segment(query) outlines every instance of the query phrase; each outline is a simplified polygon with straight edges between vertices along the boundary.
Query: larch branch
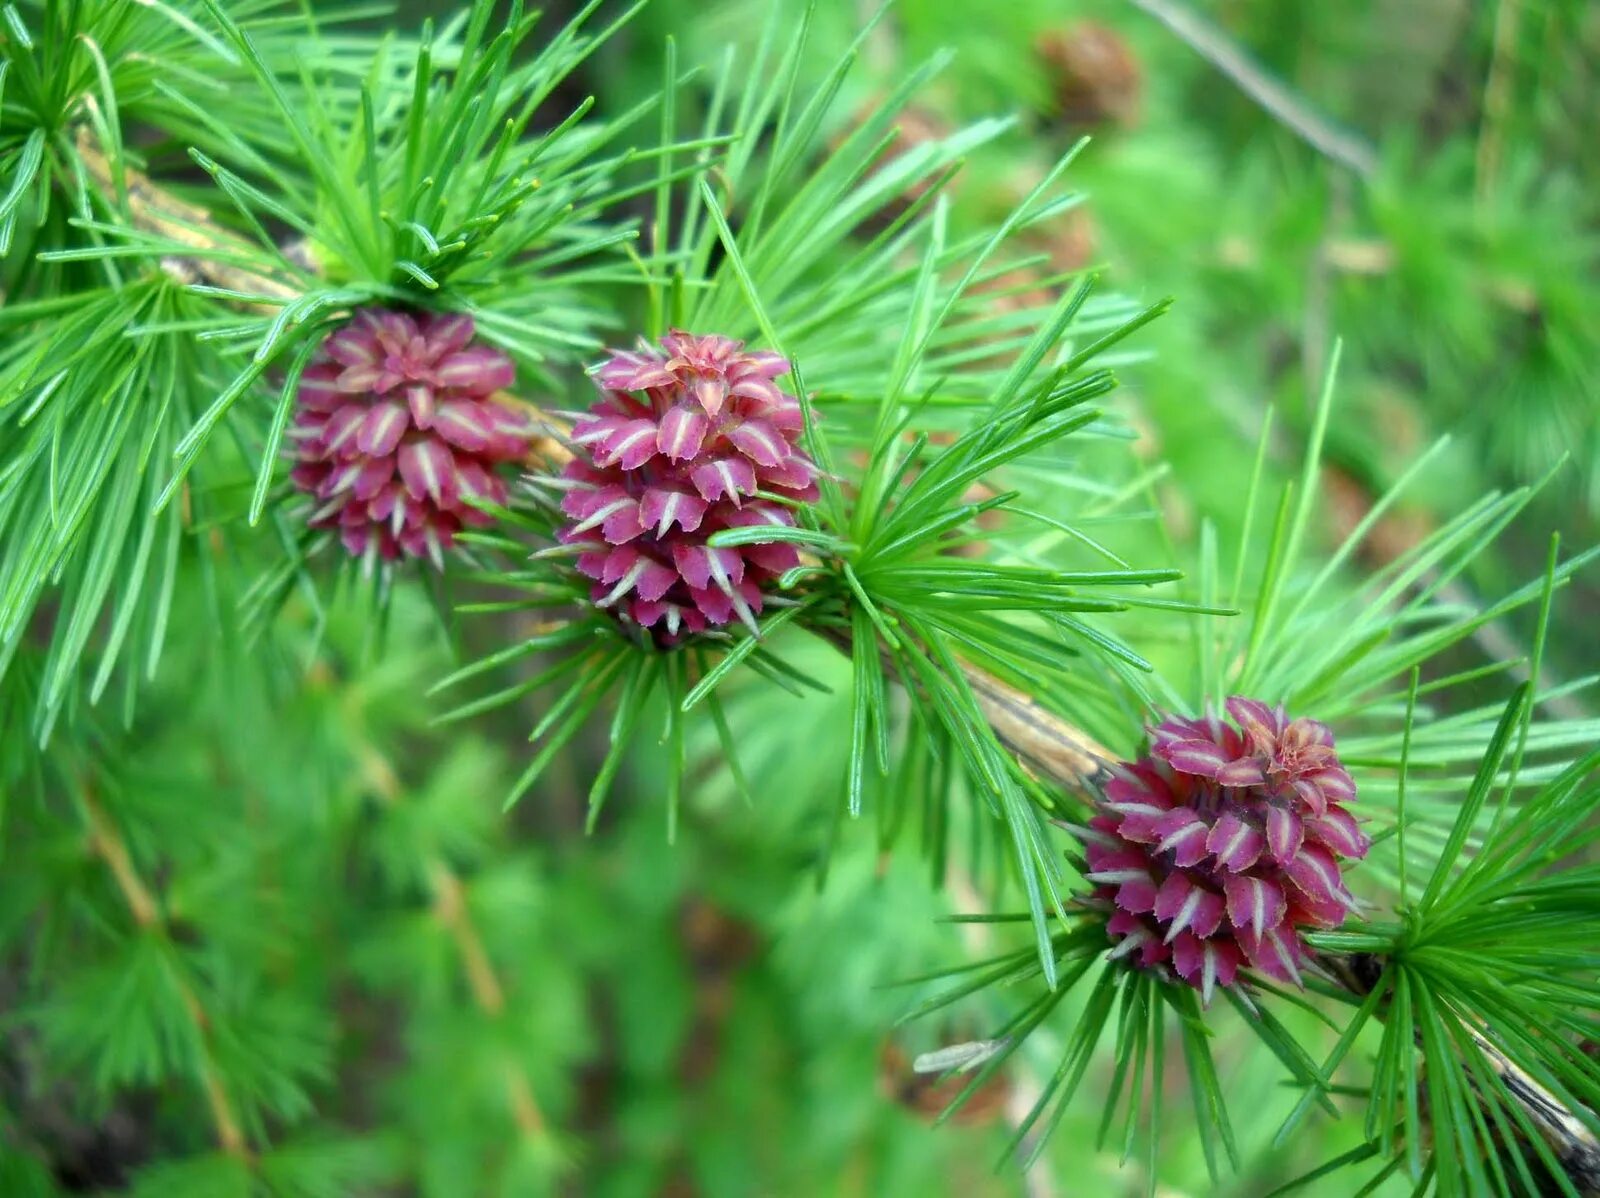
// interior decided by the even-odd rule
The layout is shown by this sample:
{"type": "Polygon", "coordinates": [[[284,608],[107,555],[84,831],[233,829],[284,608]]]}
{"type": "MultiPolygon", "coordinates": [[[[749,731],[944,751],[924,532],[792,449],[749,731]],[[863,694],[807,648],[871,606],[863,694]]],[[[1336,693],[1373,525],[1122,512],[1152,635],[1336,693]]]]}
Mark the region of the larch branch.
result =
{"type": "MultiPolygon", "coordinates": [[[[1069,793],[1093,796],[1108,777],[1116,756],[1031,697],[981,669],[963,662],[961,670],[996,738],[1036,777],[1069,793]]],[[[213,221],[207,211],[171,196],[137,171],[124,170],[129,212],[137,226],[194,248],[197,257],[162,264],[180,278],[194,277],[233,291],[290,299],[297,293],[283,282],[240,269],[226,261],[231,251],[254,252],[238,235],[213,221]]],[[[1168,0],[1130,0],[1186,38],[1253,97],[1321,151],[1364,176],[1376,168],[1371,148],[1333,128],[1243,57],[1231,44],[1206,35],[1187,11],[1168,0]]],[[[1600,1198],[1600,1144],[1585,1124],[1528,1074],[1479,1037],[1484,1055],[1585,1198],[1600,1198]]],[[[466,910],[459,880],[440,857],[426,862],[438,915],[457,943],[476,1003],[492,1019],[504,1009],[504,992],[466,910]]],[[[521,398],[501,391],[495,398],[532,416],[545,431],[531,445],[527,464],[551,472],[571,461],[566,422],[521,398]]],[[[545,1126],[524,1072],[508,1061],[508,1091],[515,1118],[524,1133],[536,1133],[545,1126]]],[[[368,783],[384,802],[399,801],[399,781],[386,759],[366,745],[361,766],[368,783]]],[[[97,185],[116,195],[113,169],[87,129],[79,129],[79,149],[97,185]]],[[[244,1145],[235,1124],[218,1117],[219,1137],[244,1145]]],[[[140,900],[124,889],[137,919],[140,900]]],[[[1348,989],[1352,986],[1338,971],[1331,974],[1348,989]]]]}

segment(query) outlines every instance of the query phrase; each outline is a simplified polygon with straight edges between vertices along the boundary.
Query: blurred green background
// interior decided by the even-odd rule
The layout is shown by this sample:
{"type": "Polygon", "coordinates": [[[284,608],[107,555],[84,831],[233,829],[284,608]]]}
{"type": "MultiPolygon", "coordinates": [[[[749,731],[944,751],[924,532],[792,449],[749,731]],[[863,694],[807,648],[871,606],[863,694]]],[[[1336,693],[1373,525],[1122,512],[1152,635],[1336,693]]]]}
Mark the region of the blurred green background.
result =
{"type": "MultiPolygon", "coordinates": [[[[169,910],[202,928],[219,961],[247,958],[252,1035],[236,1047],[268,1088],[287,1070],[327,1122],[361,1134],[304,1150],[328,1193],[672,1195],[1112,1195],[1147,1191],[1139,1167],[1091,1149],[1111,1060],[1101,1060],[1034,1170],[1020,1175],[1003,1149],[1070,1029],[1070,1001],[1006,1075],[941,1127],[932,1121],[952,1092],[911,1074],[910,1057],[936,1044],[985,1035],[1006,997],[990,992],[959,1021],[892,1028],[916,994],[891,983],[977,956],[1002,935],[936,921],[982,904],[970,877],[937,878],[913,853],[882,854],[876,822],[840,819],[850,667],[821,645],[795,648],[836,693],[804,701],[753,684],[731,709],[756,807],[740,799],[706,729],[676,845],[666,846],[657,772],[642,750],[593,836],[583,835],[587,784],[606,731],[598,726],[507,816],[495,804],[521,767],[528,712],[510,710],[441,731],[416,696],[449,668],[425,613],[403,606],[382,665],[360,665],[361,628],[339,628],[313,652],[289,632],[274,679],[172,655],[156,707],[186,716],[108,735],[134,764],[122,802],[152,839],[181,824],[194,858],[173,861],[169,910]],[[318,880],[344,870],[344,891],[318,894],[318,880]]],[[[1206,515],[1230,544],[1264,412],[1277,408],[1272,468],[1288,471],[1337,338],[1345,343],[1323,510],[1329,540],[1358,521],[1385,485],[1440,433],[1453,447],[1368,547],[1373,566],[1486,490],[1534,482],[1564,459],[1522,529],[1481,562],[1471,585],[1493,595],[1540,568],[1550,528],[1588,545],[1600,510],[1600,242],[1600,7],[1580,0],[1212,0],[1208,1],[900,0],[871,35],[842,111],[861,106],[942,47],[957,54],[901,128],[908,141],[996,113],[1016,114],[1013,132],[975,155],[954,186],[960,220],[998,220],[1079,137],[1092,137],[1068,173],[1085,202],[1036,240],[1052,271],[1098,267],[1119,292],[1178,303],[1138,340],[1144,359],[1120,371],[1170,535],[1185,555],[1206,515]]],[[[103,1065],[94,1037],[141,1012],[118,1007],[118,962],[59,979],[56,1020],[77,1043],[20,1045],[19,1076],[33,1054],[123,1069],[131,1096],[105,1110],[33,1095],[25,1134],[56,1163],[53,1179],[20,1157],[7,1160],[0,1196],[138,1187],[147,1195],[220,1192],[204,1173],[146,1166],[154,1144],[202,1147],[209,1138],[140,1088],[138,1062],[103,1065]]],[[[1359,1119],[1315,1122],[1280,1150],[1267,1143],[1295,1100],[1275,1062],[1219,1012],[1217,1055],[1249,1170],[1212,1188],[1179,1090],[1167,1096],[1157,1194],[1260,1195],[1359,1142],[1359,1119]]],[[[658,86],[664,36],[693,64],[749,51],[765,0],[655,0],[585,67],[566,101],[591,90],[614,113],[658,86]]],[[[1565,599],[1546,662],[1554,677],[1578,676],[1596,661],[1594,579],[1565,599]]],[[[6,910],[31,911],[84,868],[70,830],[41,845],[6,910]]],[[[874,6],[819,0],[816,57],[831,62],[874,6]]],[[[1358,1186],[1347,1174],[1305,1191],[1336,1198],[1358,1186]]],[[[1295,1030],[1326,1049],[1334,1035],[1308,1019],[1295,1030]]],[[[453,5],[402,6],[402,25],[453,5]]]]}

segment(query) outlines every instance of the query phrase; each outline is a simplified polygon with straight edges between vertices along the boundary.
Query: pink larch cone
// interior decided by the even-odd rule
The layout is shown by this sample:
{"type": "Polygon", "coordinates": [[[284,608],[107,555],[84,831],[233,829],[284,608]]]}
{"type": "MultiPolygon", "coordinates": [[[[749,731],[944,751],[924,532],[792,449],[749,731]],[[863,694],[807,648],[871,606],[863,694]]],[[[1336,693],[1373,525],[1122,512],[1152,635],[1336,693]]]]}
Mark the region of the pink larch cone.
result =
{"type": "Polygon", "coordinates": [[[490,397],[513,384],[515,369],[509,357],[494,347],[473,345],[474,322],[465,315],[435,314],[414,315],[382,308],[363,308],[329,337],[300,379],[291,434],[297,463],[290,474],[294,485],[318,501],[308,521],[313,527],[336,529],[347,552],[359,557],[371,551],[386,560],[427,556],[438,566],[462,526],[482,526],[491,519],[466,501],[471,497],[503,505],[508,492],[495,467],[522,458],[534,433],[530,420],[490,397]]]}
{"type": "Polygon", "coordinates": [[[593,599],[647,628],[662,624],[668,637],[740,620],[753,628],[768,583],[800,562],[794,546],[777,541],[717,549],[706,543],[717,530],[748,526],[791,527],[795,521],[789,506],[756,493],[807,503],[816,499],[816,468],[797,442],[804,426],[801,405],[774,382],[790,365],[777,354],[744,351],[743,343],[718,336],[699,337],[674,330],[660,340],[662,353],[643,343],[636,352],[618,353],[594,372],[603,396],[575,425],[571,438],[578,454],[563,473],[568,486],[561,509],[573,521],[561,534],[562,542],[580,549],[576,569],[595,581],[593,599]]]}
{"type": "Polygon", "coordinates": [[[1108,924],[1115,958],[1136,954],[1140,966],[1167,967],[1210,999],[1216,985],[1232,985],[1245,964],[1270,978],[1297,983],[1307,954],[1301,929],[1337,927],[1355,904],[1341,877],[1340,861],[1365,857],[1370,843],[1344,805],[1355,797],[1355,785],[1336,753],[1328,726],[1309,719],[1287,720],[1283,709],[1236,696],[1225,704],[1233,725],[1213,713],[1196,720],[1171,717],[1151,729],[1150,755],[1121,765],[1085,835],[1088,878],[1116,908],[1108,924]]]}

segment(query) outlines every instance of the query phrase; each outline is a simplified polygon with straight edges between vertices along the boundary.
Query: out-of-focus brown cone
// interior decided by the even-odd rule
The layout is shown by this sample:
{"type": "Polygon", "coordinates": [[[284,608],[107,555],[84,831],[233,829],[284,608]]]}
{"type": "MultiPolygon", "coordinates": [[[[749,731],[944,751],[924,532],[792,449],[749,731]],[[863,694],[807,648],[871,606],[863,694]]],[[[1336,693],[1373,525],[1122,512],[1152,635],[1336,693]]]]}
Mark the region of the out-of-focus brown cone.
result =
{"type": "Polygon", "coordinates": [[[694,978],[693,1017],[680,1060],[680,1073],[687,1085],[703,1083],[713,1073],[721,1050],[722,1030],[735,1000],[735,988],[740,970],[762,950],[759,934],[752,926],[702,896],[689,896],[679,913],[678,926],[683,949],[694,978]]]}
{"type": "MultiPolygon", "coordinates": [[[[878,158],[868,173],[876,175],[911,151],[949,136],[953,132],[952,125],[938,112],[926,106],[909,105],[898,113],[895,119],[896,138],[878,158]]],[[[888,227],[928,192],[932,179],[923,177],[908,186],[872,214],[865,223],[863,232],[872,233],[888,227]]],[[[879,100],[875,97],[869,99],[852,117],[848,125],[830,144],[830,150],[836,150],[870,118],[879,100]]]]}
{"type": "MultiPolygon", "coordinates": [[[[933,1074],[918,1074],[913,1071],[911,1058],[896,1040],[888,1040],[884,1044],[880,1057],[879,1081],[881,1091],[894,1102],[931,1121],[938,1116],[971,1080],[970,1075],[959,1074],[945,1079],[933,1074]]],[[[1012,1086],[1002,1070],[979,1087],[951,1117],[953,1123],[975,1126],[989,1125],[1003,1118],[1012,1086]]]]}
{"type": "MultiPolygon", "coordinates": [[[[1015,313],[1031,308],[1047,308],[1059,299],[1059,285],[1052,282],[1056,277],[1083,270],[1094,262],[1097,246],[1096,225],[1087,208],[1079,205],[1055,217],[1042,227],[1028,230],[1017,239],[1015,249],[1030,256],[1042,256],[1045,261],[1012,270],[975,284],[972,291],[981,294],[994,314],[1015,313]]],[[[1018,201],[1039,181],[1025,172],[1007,181],[1018,201]]],[[[997,351],[993,364],[1000,365],[1009,360],[1009,355],[997,351]]]]}
{"type": "MultiPolygon", "coordinates": [[[[1432,532],[1432,524],[1425,514],[1415,510],[1391,510],[1372,524],[1357,553],[1369,566],[1378,567],[1392,562],[1422,542],[1432,532]]],[[[1331,531],[1337,541],[1343,542],[1370,513],[1375,501],[1371,489],[1347,471],[1332,465],[1323,465],[1322,479],[1331,531]]]]}
{"type": "MultiPolygon", "coordinates": [[[[1398,392],[1383,390],[1369,394],[1358,418],[1380,432],[1381,460],[1370,470],[1364,470],[1351,458],[1344,464],[1325,458],[1321,470],[1324,522],[1335,543],[1342,544],[1371,513],[1386,488],[1379,480],[1388,470],[1416,459],[1426,451],[1432,437],[1415,403],[1398,392]]],[[[1356,551],[1356,558],[1370,569],[1388,565],[1422,543],[1434,530],[1437,524],[1429,514],[1405,503],[1404,496],[1371,525],[1356,551]]]]}
{"type": "Polygon", "coordinates": [[[1052,93],[1053,116],[1067,124],[1080,127],[1112,125],[1126,127],[1136,124],[1142,108],[1143,74],[1139,61],[1123,37],[1113,28],[1096,22],[1081,21],[1042,33],[1035,41],[1035,51],[1045,68],[1052,93]]]}
{"type": "Polygon", "coordinates": [[[1071,209],[1049,224],[1046,235],[1041,238],[1050,257],[1050,268],[1057,272],[1080,271],[1092,265],[1097,257],[1099,236],[1096,224],[1088,207],[1081,205],[1071,209]]]}
{"type": "Polygon", "coordinates": [[[974,290],[994,293],[994,307],[1000,311],[1018,311],[1028,307],[1052,304],[1058,297],[1057,291],[1044,285],[1044,278],[1082,271],[1094,262],[1097,248],[1097,230],[1093,217],[1085,206],[1079,205],[1053,218],[1044,227],[1030,230],[1016,242],[1017,249],[1030,255],[1042,255],[1046,260],[1035,266],[1011,271],[977,285],[974,290]]]}

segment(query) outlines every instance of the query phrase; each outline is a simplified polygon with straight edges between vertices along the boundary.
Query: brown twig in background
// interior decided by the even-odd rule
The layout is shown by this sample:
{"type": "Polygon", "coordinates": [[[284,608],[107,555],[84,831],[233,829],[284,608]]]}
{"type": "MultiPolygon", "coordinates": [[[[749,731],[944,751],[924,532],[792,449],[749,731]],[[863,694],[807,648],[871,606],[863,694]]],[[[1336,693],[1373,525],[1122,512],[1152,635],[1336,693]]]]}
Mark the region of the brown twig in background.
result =
{"type": "MultiPolygon", "coordinates": [[[[137,871],[129,851],[113,820],[98,802],[88,781],[82,780],[77,791],[78,806],[86,827],[91,850],[105,862],[138,929],[170,942],[172,932],[157,900],[137,871]]],[[[229,1156],[248,1163],[252,1156],[234,1109],[209,1050],[210,1019],[189,979],[175,969],[171,979],[195,1032],[202,1086],[220,1147],[229,1156]]]]}
{"type": "Polygon", "coordinates": [[[1338,128],[1252,60],[1226,34],[1174,0],[1129,0],[1134,6],[1151,15],[1236,84],[1250,98],[1309,145],[1328,158],[1369,179],[1376,171],[1378,163],[1375,151],[1365,140],[1338,128]]]}
{"type": "Polygon", "coordinates": [[[1483,108],[1475,159],[1475,192],[1480,204],[1488,201],[1492,196],[1498,172],[1505,125],[1510,112],[1515,69],[1515,49],[1520,28],[1521,0],[1499,0],[1494,28],[1492,55],[1483,95],[1483,108]]]}
{"type": "MultiPolygon", "coordinates": [[[[434,852],[425,858],[423,865],[433,899],[433,913],[450,936],[458,952],[475,1005],[491,1022],[500,1019],[506,1009],[505,991],[467,906],[465,885],[446,859],[434,852]]],[[[527,1137],[543,1136],[548,1122],[537,1102],[527,1073],[513,1058],[505,1061],[507,1097],[518,1130],[527,1137]]],[[[359,758],[362,783],[387,807],[396,807],[404,801],[404,790],[397,773],[387,758],[358,732],[356,750],[359,758]]]]}

